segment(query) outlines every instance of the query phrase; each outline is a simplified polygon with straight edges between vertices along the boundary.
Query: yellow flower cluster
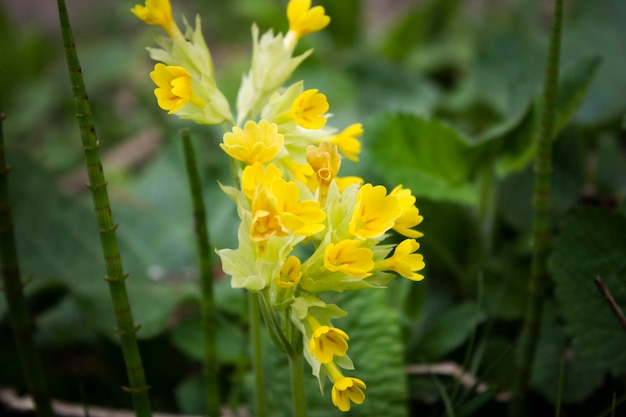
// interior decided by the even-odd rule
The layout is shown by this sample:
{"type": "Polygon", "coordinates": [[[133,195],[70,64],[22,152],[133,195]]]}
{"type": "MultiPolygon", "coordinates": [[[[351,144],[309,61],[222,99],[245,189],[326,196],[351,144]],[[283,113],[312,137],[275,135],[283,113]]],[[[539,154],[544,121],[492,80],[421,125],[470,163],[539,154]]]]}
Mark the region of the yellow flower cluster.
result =
{"type": "Polygon", "coordinates": [[[287,7],[289,30],[285,36],[269,31],[260,36],[257,26],[252,27],[253,49],[251,69],[243,78],[236,105],[237,117],[232,117],[228,103],[216,86],[210,54],[202,36],[198,17],[195,30],[188,26],[184,37],[173,20],[169,0],[146,0],[146,6],[137,6],[131,10],[144,22],[162,27],[169,36],[159,41],[161,49],[148,49],[157,62],[151,77],[157,86],[155,93],[159,107],[171,113],[204,124],[229,124],[220,147],[233,159],[237,172],[238,187],[222,186],[223,190],[236,202],[240,219],[238,249],[219,249],[223,270],[232,277],[231,286],[260,293],[269,309],[282,314],[302,335],[304,355],[322,384],[327,375],[333,383],[332,402],[342,411],[349,411],[351,403],[360,404],[364,401],[366,385],[361,379],[344,376],[341,369],[354,369],[348,355],[348,334],[332,325],[331,320],[347,314],[338,307],[323,301],[323,292],[382,288],[397,274],[414,281],[421,281],[424,264],[416,239],[423,235],[414,229],[422,220],[410,190],[398,186],[390,192],[383,186],[368,184],[358,177],[339,177],[342,156],[356,162],[362,147],[358,139],[364,133],[361,124],[355,123],[340,131],[327,126],[329,106],[327,97],[317,89],[305,89],[302,81],[283,87],[284,83],[311,50],[294,58],[293,52],[299,38],[328,26],[330,20],[322,6],[311,7],[311,0],[291,0],[287,7]],[[381,243],[393,230],[407,238],[396,246],[381,243]],[[300,249],[305,243],[313,252],[300,249]]]}

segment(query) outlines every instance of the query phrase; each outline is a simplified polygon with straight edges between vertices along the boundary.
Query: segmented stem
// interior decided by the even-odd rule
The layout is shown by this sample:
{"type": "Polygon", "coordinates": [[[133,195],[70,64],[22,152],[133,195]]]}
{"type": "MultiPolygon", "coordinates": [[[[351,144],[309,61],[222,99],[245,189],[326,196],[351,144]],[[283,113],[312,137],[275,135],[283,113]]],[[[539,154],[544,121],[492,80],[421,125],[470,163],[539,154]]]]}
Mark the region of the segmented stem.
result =
{"type": "Polygon", "coordinates": [[[26,384],[35,404],[37,417],[54,417],[42,362],[35,346],[32,331],[32,326],[23,292],[23,284],[18,261],[7,177],[10,169],[6,162],[2,124],[5,118],[4,114],[0,112],[0,258],[2,262],[2,283],[8,309],[9,318],[26,384]]]}
{"type": "Polygon", "coordinates": [[[563,8],[563,0],[555,0],[555,7],[552,25],[543,95],[543,103],[540,132],[538,136],[536,157],[534,169],[535,173],[533,197],[533,211],[532,234],[533,239],[531,272],[529,280],[527,305],[520,344],[520,353],[513,390],[513,398],[510,410],[510,416],[521,416],[538,339],[542,310],[543,299],[550,280],[547,264],[551,244],[549,215],[551,210],[550,193],[552,166],[552,147],[554,132],[559,66],[560,44],[563,8]]]}
{"type": "Polygon", "coordinates": [[[123,388],[131,394],[136,415],[140,417],[151,416],[151,408],[145,376],[135,333],[139,330],[140,326],[134,324],[132,313],[125,285],[126,274],[124,273],[115,231],[117,227],[113,220],[107,189],[107,184],[103,171],[90,107],[83,80],[82,73],[64,0],[57,0],[62,33],[68,68],[74,96],[74,105],[80,128],[82,145],[84,151],[89,180],[88,188],[91,192],[100,234],[100,240],[106,267],[106,276],[114,308],[115,316],[130,387],[123,388]]]}
{"type": "Polygon", "coordinates": [[[210,245],[205,206],[202,196],[202,184],[198,171],[194,148],[188,130],[183,130],[182,135],[182,140],[185,158],[187,173],[193,205],[194,226],[198,252],[200,269],[202,300],[202,328],[204,335],[204,365],[203,369],[208,416],[220,416],[219,408],[220,404],[218,388],[217,369],[216,326],[217,321],[213,287],[213,274],[210,245]]]}

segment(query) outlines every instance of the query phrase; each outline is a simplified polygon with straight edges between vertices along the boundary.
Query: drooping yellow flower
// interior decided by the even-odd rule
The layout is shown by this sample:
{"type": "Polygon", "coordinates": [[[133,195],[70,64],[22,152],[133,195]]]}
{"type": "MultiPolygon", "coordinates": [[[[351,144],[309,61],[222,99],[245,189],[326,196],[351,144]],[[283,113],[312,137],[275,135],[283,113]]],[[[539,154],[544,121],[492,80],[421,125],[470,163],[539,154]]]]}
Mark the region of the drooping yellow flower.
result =
{"type": "Polygon", "coordinates": [[[258,124],[253,121],[248,121],[244,126],[243,130],[238,127],[234,127],[232,132],[228,132],[224,134],[223,143],[219,145],[227,154],[236,159],[251,165],[257,162],[266,163],[274,159],[283,146],[284,140],[283,135],[278,133],[278,128],[276,124],[269,122],[263,118],[258,124]]]}
{"type": "Polygon", "coordinates": [[[280,214],[280,220],[286,229],[293,231],[296,235],[305,236],[310,236],[323,230],[326,227],[322,223],[327,217],[317,201],[311,200],[299,201],[300,191],[297,184],[293,182],[288,182],[282,179],[277,179],[272,183],[270,187],[272,195],[276,198],[277,204],[277,209],[280,214]]]}
{"type": "Polygon", "coordinates": [[[255,193],[252,204],[252,222],[250,230],[250,236],[253,241],[258,242],[264,241],[274,236],[288,236],[288,231],[283,225],[281,221],[276,199],[270,192],[267,186],[259,185],[255,193]]]}
{"type": "Polygon", "coordinates": [[[275,281],[278,286],[282,288],[289,288],[294,286],[298,284],[302,276],[301,268],[301,264],[300,259],[295,256],[290,256],[285,262],[282,266],[279,274],[275,277],[275,281]]]}
{"type": "Polygon", "coordinates": [[[135,5],[130,11],[147,24],[160,26],[167,32],[169,36],[173,38],[184,39],[181,33],[173,19],[172,14],[171,5],[169,0],[145,0],[145,6],[139,5],[135,5]]]}
{"type": "Polygon", "coordinates": [[[396,220],[392,229],[405,236],[412,238],[418,238],[423,236],[423,233],[412,229],[423,221],[423,217],[419,213],[418,208],[414,205],[416,200],[409,189],[403,189],[402,185],[399,185],[389,194],[397,197],[402,211],[400,216],[396,220]]]}
{"type": "Polygon", "coordinates": [[[351,402],[358,404],[362,404],[365,399],[364,389],[366,389],[366,385],[361,379],[350,377],[345,377],[334,362],[328,363],[323,365],[334,384],[331,393],[332,402],[340,411],[345,412],[349,411],[351,406],[351,402]]]}
{"type": "Polygon", "coordinates": [[[307,161],[317,175],[318,181],[322,183],[330,183],[336,176],[340,168],[341,162],[341,158],[336,148],[327,142],[322,142],[319,146],[309,145],[306,150],[306,155],[307,161]]]}
{"type": "Polygon", "coordinates": [[[364,278],[370,275],[375,265],[373,259],[373,252],[368,248],[362,248],[359,240],[343,240],[335,244],[329,244],[324,251],[324,264],[325,268],[333,272],[341,272],[349,276],[357,278],[364,278]]]}
{"type": "Polygon", "coordinates": [[[386,195],[386,190],[384,186],[373,186],[370,184],[366,184],[359,189],[356,198],[356,202],[349,226],[349,231],[355,236],[361,239],[373,239],[381,236],[393,227],[395,220],[400,216],[401,212],[397,197],[390,195],[386,195]]]}
{"type": "Polygon", "coordinates": [[[425,267],[422,254],[413,253],[419,249],[420,246],[415,239],[407,239],[396,246],[394,253],[391,257],[376,263],[375,270],[379,271],[386,270],[392,270],[404,277],[414,281],[420,281],[425,278],[422,274],[415,273],[421,270],[425,267]]]}
{"type": "Polygon", "coordinates": [[[317,89],[309,89],[300,94],[294,101],[291,108],[291,116],[299,126],[308,129],[321,129],[326,123],[326,117],[323,116],[329,109],[329,105],[326,96],[318,91],[317,89]]]}
{"type": "Polygon", "coordinates": [[[314,330],[309,343],[309,350],[312,355],[323,364],[326,364],[332,362],[335,355],[340,356],[345,356],[348,349],[348,345],[347,341],[350,337],[342,330],[337,328],[321,325],[314,330]]]}
{"type": "Polygon", "coordinates": [[[246,196],[251,199],[254,195],[256,189],[259,184],[263,184],[268,186],[276,179],[281,178],[281,171],[274,164],[268,164],[266,168],[260,162],[256,161],[252,165],[248,165],[244,170],[241,178],[242,190],[246,196]]]}
{"type": "Polygon", "coordinates": [[[192,81],[191,76],[185,68],[178,66],[167,66],[161,63],[157,63],[150,75],[157,87],[154,91],[159,106],[170,114],[176,113],[180,110],[189,102],[199,107],[203,107],[207,104],[192,93],[192,81]]]}
{"type": "Polygon", "coordinates": [[[330,143],[337,146],[342,154],[347,158],[355,162],[358,162],[358,155],[361,151],[361,143],[357,138],[363,134],[363,129],[361,123],[357,123],[349,126],[338,134],[331,137],[330,139],[330,143]]]}
{"type": "Polygon", "coordinates": [[[306,34],[322,30],[324,28],[330,23],[330,17],[325,14],[325,9],[321,6],[316,6],[311,8],[311,0],[291,0],[288,5],[287,10],[287,15],[289,22],[289,31],[295,34],[296,39],[298,39],[306,34]]]}

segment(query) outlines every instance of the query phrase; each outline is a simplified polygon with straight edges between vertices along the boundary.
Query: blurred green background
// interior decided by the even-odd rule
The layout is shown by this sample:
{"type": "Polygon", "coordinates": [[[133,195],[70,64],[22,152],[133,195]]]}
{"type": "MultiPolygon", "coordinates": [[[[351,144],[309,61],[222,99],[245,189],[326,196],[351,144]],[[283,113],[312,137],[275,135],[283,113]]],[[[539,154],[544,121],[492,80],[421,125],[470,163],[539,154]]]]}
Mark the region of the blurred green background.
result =
{"type": "MultiPolygon", "coordinates": [[[[449,403],[457,416],[502,415],[512,379],[517,332],[523,313],[529,267],[533,139],[538,127],[538,112],[552,8],[551,1],[422,0],[320,1],[333,21],[325,31],[305,37],[297,49],[316,48],[292,78],[326,94],[334,116],[329,123],[340,128],[359,121],[365,125],[361,162],[343,161],[342,173],[359,175],[372,183],[411,188],[424,217],[422,247],[427,266],[426,280],[417,284],[395,279],[389,291],[336,295],[350,315],[339,324],[351,334],[351,357],[368,386],[366,403],[348,413],[357,416],[450,415],[449,403]],[[480,392],[443,371],[432,374],[411,365],[448,362],[452,370],[465,369],[483,383],[480,392]]],[[[159,29],[146,26],[130,13],[133,2],[66,1],[100,141],[124,265],[131,278],[127,281],[148,379],[155,410],[201,414],[199,303],[196,254],[179,130],[190,126],[200,157],[213,247],[235,247],[238,221],[233,203],[218,188],[217,181],[231,183],[227,158],[218,147],[222,131],[181,121],[157,108],[149,73],[153,66],[144,47],[153,45],[159,29]]],[[[126,379],[115,333],[90,197],[86,192],[82,154],[54,1],[6,0],[0,4],[0,100],[7,117],[3,125],[11,171],[10,182],[22,272],[33,275],[27,287],[37,341],[44,356],[54,398],[130,409],[130,397],[119,389],[126,379]]],[[[549,289],[528,406],[532,416],[553,415],[562,358],[564,415],[596,416],[624,395],[626,338],[587,278],[601,273],[622,307],[626,307],[626,223],[622,201],[626,191],[626,69],[626,3],[620,0],[566,1],[552,200],[556,241],[551,267],[555,285],[549,289]]],[[[286,30],[285,0],[172,0],[176,21],[201,13],[205,37],[213,55],[219,87],[233,103],[243,73],[249,69],[250,27],[254,20],[262,30],[286,30]]],[[[244,293],[234,291],[216,266],[221,394],[224,404],[251,406],[251,383],[244,293]]],[[[289,415],[289,384],[283,358],[267,343],[271,415],[289,415]]],[[[4,299],[0,299],[0,385],[24,389],[6,315],[4,299]]],[[[312,415],[340,415],[311,379],[307,381],[312,415]]]]}

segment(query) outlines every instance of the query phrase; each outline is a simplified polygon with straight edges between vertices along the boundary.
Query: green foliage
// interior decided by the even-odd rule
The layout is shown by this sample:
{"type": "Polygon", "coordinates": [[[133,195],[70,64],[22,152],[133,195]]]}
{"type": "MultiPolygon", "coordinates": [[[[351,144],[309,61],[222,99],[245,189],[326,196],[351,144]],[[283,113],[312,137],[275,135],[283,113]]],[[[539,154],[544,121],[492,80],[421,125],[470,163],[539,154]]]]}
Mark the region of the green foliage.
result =
{"type": "Polygon", "coordinates": [[[623,254],[626,250],[626,236],[623,232],[626,227],[626,217],[622,214],[599,209],[586,208],[574,211],[565,218],[551,258],[551,268],[556,286],[556,293],[562,315],[574,339],[574,346],[600,369],[618,376],[626,370],[626,335],[612,312],[594,285],[593,279],[597,276],[601,277],[622,310],[626,309],[626,283],[623,278],[626,273],[623,254]]]}

